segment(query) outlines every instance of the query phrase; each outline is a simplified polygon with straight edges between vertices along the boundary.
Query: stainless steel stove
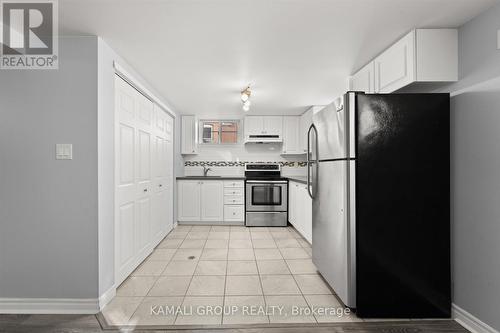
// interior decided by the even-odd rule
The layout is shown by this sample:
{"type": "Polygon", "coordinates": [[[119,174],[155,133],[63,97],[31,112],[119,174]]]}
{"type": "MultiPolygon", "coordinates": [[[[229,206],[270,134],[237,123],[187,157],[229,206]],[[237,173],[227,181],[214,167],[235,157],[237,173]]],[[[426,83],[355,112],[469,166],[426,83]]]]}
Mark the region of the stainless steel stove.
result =
{"type": "Polygon", "coordinates": [[[288,190],[288,183],[287,179],[281,177],[281,165],[276,163],[247,163],[245,166],[245,184],[246,202],[245,206],[246,214],[246,226],[287,226],[288,190]]]}

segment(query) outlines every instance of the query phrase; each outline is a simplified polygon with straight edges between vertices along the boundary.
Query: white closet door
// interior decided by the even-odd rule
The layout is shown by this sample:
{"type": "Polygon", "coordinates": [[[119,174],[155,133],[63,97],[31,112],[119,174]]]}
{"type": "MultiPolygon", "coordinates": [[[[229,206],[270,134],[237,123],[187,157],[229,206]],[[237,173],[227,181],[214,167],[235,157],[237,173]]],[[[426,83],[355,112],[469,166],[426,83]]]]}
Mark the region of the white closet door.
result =
{"type": "Polygon", "coordinates": [[[166,219],[165,207],[167,203],[166,193],[165,189],[166,185],[165,176],[166,173],[164,165],[164,161],[166,153],[166,139],[158,133],[155,133],[153,143],[153,173],[154,171],[153,179],[153,218],[152,239],[159,237],[162,231],[162,225],[166,219]]]}
{"type": "Polygon", "coordinates": [[[168,233],[173,227],[174,201],[174,185],[175,187],[174,171],[173,167],[174,163],[174,120],[171,116],[167,115],[165,124],[166,134],[166,153],[165,164],[166,176],[165,183],[166,199],[165,203],[166,213],[166,219],[164,229],[168,233]]]}
{"type": "Polygon", "coordinates": [[[137,91],[136,96],[137,113],[136,122],[137,135],[136,156],[137,205],[136,224],[136,253],[145,252],[152,238],[152,218],[151,214],[152,204],[152,182],[153,178],[152,171],[152,149],[154,136],[152,132],[153,130],[153,103],[137,91]]]}
{"type": "Polygon", "coordinates": [[[168,157],[172,153],[171,148],[172,144],[171,139],[172,128],[167,129],[167,124],[172,125],[172,118],[165,113],[161,108],[155,106],[155,118],[156,116],[153,147],[153,193],[153,240],[157,240],[163,234],[172,229],[173,197],[171,180],[172,170],[172,157],[168,157]]]}
{"type": "Polygon", "coordinates": [[[115,185],[116,183],[115,201],[116,229],[115,233],[116,237],[115,255],[116,265],[116,276],[120,279],[119,284],[130,273],[136,251],[135,239],[136,217],[136,183],[135,176],[136,160],[135,156],[136,142],[136,131],[135,127],[136,105],[135,94],[137,93],[134,89],[121,79],[117,77],[115,80],[115,103],[116,111],[115,115],[117,120],[115,130],[116,156],[115,185]]]}
{"type": "Polygon", "coordinates": [[[173,199],[173,119],[163,110],[122,79],[116,75],[115,80],[115,115],[116,119],[115,136],[116,155],[115,180],[116,184],[115,221],[115,283],[120,284],[149,254],[167,232],[172,229],[173,199]]]}

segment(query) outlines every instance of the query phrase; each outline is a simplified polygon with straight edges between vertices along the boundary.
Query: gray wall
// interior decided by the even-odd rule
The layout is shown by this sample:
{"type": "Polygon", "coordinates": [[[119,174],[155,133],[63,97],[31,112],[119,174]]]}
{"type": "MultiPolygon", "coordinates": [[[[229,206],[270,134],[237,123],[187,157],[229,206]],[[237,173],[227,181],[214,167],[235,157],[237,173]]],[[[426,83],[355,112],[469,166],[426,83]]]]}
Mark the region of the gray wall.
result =
{"type": "Polygon", "coordinates": [[[499,263],[500,245],[500,79],[495,83],[452,97],[451,131],[452,135],[451,173],[452,193],[452,242],[453,264],[453,303],[460,307],[496,329],[500,329],[500,267],[499,263]]]}
{"type": "Polygon", "coordinates": [[[500,27],[500,5],[497,5],[459,28],[459,63],[460,81],[439,90],[452,92],[451,129],[452,137],[451,170],[452,234],[453,300],[455,304],[500,331],[500,267],[499,263],[500,247],[500,152],[499,148],[500,142],[500,50],[496,50],[497,31],[500,27]]]}
{"type": "Polygon", "coordinates": [[[447,87],[450,93],[469,88],[469,92],[463,92],[452,98],[451,128],[452,132],[452,171],[451,175],[452,189],[452,204],[453,300],[455,304],[500,331],[500,267],[498,258],[500,254],[500,152],[498,148],[500,143],[500,80],[492,81],[483,85],[475,85],[500,76],[500,50],[497,50],[497,31],[500,27],[500,4],[461,27],[459,33],[460,82],[447,87]]]}
{"type": "Polygon", "coordinates": [[[460,81],[446,88],[450,91],[457,91],[483,81],[500,76],[500,50],[497,49],[497,32],[500,27],[500,3],[470,21],[464,25],[459,29],[459,73],[460,81]]]}
{"type": "Polygon", "coordinates": [[[97,124],[97,38],[89,38],[62,38],[59,45],[60,51],[59,70],[2,70],[0,76],[0,297],[26,298],[97,298],[98,277],[97,252],[97,124]],[[55,143],[73,143],[73,160],[55,160],[55,143]]]}
{"type": "MultiPolygon", "coordinates": [[[[159,94],[99,37],[60,37],[60,70],[5,70],[0,73],[0,210],[0,298],[97,298],[114,286],[114,72],[113,61],[117,61],[145,87],[160,98],[159,94]],[[72,161],[55,161],[55,143],[72,143],[74,156],[72,161]]],[[[181,162],[179,128],[177,119],[175,162],[181,162]]],[[[177,173],[183,173],[182,166],[177,164],[177,173]]]]}

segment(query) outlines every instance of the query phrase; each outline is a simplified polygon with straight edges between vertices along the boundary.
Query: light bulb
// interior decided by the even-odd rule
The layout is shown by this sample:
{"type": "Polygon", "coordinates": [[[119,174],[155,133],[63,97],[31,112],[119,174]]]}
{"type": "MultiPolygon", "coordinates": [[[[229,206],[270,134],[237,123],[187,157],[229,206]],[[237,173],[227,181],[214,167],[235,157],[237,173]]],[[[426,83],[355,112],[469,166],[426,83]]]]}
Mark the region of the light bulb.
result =
{"type": "Polygon", "coordinates": [[[251,109],[250,108],[249,104],[245,103],[243,105],[243,109],[246,113],[247,112],[251,109]]]}
{"type": "Polygon", "coordinates": [[[244,92],[241,93],[241,98],[242,102],[246,102],[248,100],[249,96],[249,95],[244,92]]]}

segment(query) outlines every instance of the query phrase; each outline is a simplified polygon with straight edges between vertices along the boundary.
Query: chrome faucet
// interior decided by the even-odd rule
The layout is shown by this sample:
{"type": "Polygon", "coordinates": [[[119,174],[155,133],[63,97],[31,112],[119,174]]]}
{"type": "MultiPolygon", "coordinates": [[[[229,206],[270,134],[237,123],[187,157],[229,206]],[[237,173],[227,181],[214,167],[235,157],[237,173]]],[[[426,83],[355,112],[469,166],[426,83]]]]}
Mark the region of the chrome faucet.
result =
{"type": "Polygon", "coordinates": [[[211,168],[208,168],[204,166],[203,168],[204,176],[207,177],[208,173],[208,172],[212,170],[211,168]]]}

